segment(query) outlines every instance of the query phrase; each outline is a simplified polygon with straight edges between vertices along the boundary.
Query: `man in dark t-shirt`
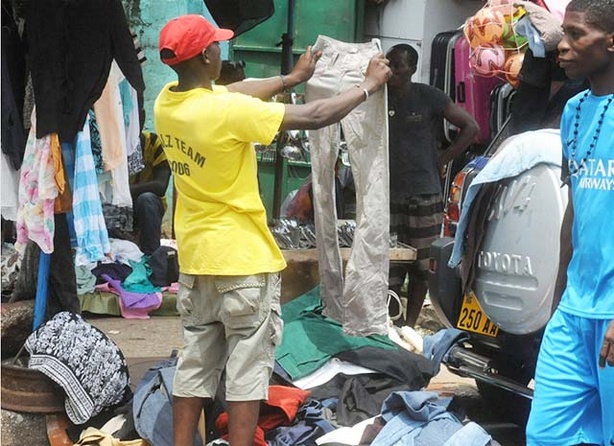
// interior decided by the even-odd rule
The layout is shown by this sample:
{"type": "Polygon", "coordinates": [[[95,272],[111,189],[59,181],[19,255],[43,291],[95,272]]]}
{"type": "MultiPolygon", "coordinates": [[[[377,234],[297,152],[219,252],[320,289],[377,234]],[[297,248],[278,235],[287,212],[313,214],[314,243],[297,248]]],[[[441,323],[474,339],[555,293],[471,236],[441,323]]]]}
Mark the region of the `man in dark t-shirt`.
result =
{"type": "Polygon", "coordinates": [[[396,233],[399,241],[415,247],[418,251],[418,261],[408,266],[401,264],[390,264],[389,289],[399,293],[409,273],[407,307],[405,316],[395,321],[401,325],[414,326],[422,307],[427,290],[428,255],[431,243],[439,237],[443,215],[443,205],[440,174],[442,168],[465,151],[479,133],[479,127],[474,118],[456,104],[442,91],[425,84],[413,83],[410,79],[417,69],[418,52],[408,44],[400,44],[392,47],[387,54],[393,74],[388,83],[391,233],[396,233]],[[443,117],[459,128],[457,136],[447,149],[440,152],[437,136],[443,117]]]}

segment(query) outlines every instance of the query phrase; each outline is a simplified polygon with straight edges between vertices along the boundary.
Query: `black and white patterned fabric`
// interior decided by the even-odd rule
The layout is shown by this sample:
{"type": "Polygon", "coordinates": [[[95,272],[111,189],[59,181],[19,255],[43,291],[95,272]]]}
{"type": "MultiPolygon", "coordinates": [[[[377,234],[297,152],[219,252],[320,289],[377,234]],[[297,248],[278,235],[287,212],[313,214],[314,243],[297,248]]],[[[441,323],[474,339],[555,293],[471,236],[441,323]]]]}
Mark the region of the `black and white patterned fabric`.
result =
{"type": "Polygon", "coordinates": [[[86,322],[80,315],[68,312],[60,312],[29,336],[25,346],[30,355],[28,367],[40,371],[62,387],[66,394],[65,407],[67,415],[74,424],[82,424],[106,408],[126,401],[131,395],[128,370],[125,359],[119,347],[100,330],[86,322]]]}

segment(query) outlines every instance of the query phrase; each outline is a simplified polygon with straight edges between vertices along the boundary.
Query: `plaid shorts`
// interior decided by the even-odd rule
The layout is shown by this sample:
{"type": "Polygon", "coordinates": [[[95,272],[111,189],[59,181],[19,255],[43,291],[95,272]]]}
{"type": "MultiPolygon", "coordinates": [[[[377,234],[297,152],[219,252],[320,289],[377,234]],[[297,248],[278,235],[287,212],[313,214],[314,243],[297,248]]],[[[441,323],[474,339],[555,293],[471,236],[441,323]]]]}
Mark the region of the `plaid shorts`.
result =
{"type": "Polygon", "coordinates": [[[424,275],[428,271],[430,250],[431,245],[440,235],[443,218],[443,201],[440,193],[430,195],[418,195],[390,201],[390,231],[397,234],[398,240],[417,249],[417,261],[401,268],[409,269],[410,273],[424,275]]]}

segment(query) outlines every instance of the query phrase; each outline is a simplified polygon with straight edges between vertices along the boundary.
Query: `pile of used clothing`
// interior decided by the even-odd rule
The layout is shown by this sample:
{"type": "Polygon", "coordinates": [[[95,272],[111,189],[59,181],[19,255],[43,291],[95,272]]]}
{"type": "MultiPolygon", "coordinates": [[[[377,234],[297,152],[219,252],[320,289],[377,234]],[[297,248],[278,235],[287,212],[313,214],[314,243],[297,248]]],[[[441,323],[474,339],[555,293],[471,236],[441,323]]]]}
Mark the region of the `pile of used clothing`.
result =
{"type": "Polygon", "coordinates": [[[110,239],[111,250],[107,259],[95,263],[77,262],[76,268],[77,288],[82,311],[98,314],[120,315],[126,318],[148,318],[150,313],[161,308],[165,294],[176,294],[178,287],[178,271],[177,252],[174,247],[162,245],[150,256],[145,256],[134,242],[126,240],[110,239]]]}
{"type": "MultiPolygon", "coordinates": [[[[425,390],[431,378],[438,372],[441,360],[452,343],[458,339],[455,332],[443,332],[424,339],[425,354],[416,353],[410,346],[393,342],[388,336],[355,337],[344,334],[340,323],[322,315],[319,287],[283,306],[282,315],[285,324],[282,344],[277,348],[275,368],[270,381],[268,400],[262,402],[254,444],[260,446],[329,445],[424,446],[485,446],[497,444],[478,424],[466,420],[453,399],[425,390]]],[[[101,412],[96,397],[87,407],[93,408],[90,420],[75,419],[68,410],[69,399],[74,407],[74,396],[67,392],[67,412],[73,422],[79,421],[69,430],[76,444],[142,444],[131,442],[144,441],[153,446],[172,446],[172,386],[178,358],[175,353],[151,367],[130,393],[119,392],[126,380],[114,379],[117,400],[104,399],[109,403],[101,412]]],[[[205,409],[204,422],[195,438],[196,446],[228,444],[228,416],[226,411],[225,390],[222,384],[215,398],[205,409]]],[[[118,358],[119,370],[123,371],[120,358],[107,348],[106,353],[92,357],[118,358]]],[[[36,365],[40,360],[35,350],[29,349],[36,365]]],[[[36,346],[45,337],[38,333],[36,342],[28,343],[36,346]]],[[[78,322],[74,317],[62,316],[74,325],[78,322]]]]}
{"type": "MultiPolygon", "coordinates": [[[[178,288],[179,268],[175,240],[162,240],[162,245],[149,256],[144,255],[137,245],[131,241],[111,238],[109,251],[104,259],[96,262],[89,262],[78,256],[75,260],[76,289],[79,300],[80,311],[93,314],[119,316],[131,319],[147,319],[151,314],[162,315],[176,315],[175,298],[178,288]]],[[[2,251],[2,289],[3,301],[12,302],[34,299],[37,292],[36,288],[40,251],[34,242],[29,242],[22,256],[11,244],[4,243],[2,251]]]]}

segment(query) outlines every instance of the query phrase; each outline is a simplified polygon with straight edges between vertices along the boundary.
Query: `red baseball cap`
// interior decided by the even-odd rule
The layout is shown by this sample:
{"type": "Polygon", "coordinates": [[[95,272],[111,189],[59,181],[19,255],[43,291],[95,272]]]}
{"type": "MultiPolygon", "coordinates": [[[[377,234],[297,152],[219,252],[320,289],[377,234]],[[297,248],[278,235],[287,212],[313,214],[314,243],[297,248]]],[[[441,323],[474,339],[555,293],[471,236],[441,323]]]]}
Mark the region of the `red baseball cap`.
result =
{"type": "Polygon", "coordinates": [[[205,49],[213,42],[225,41],[231,39],[234,35],[232,30],[217,28],[202,16],[195,14],[190,14],[178,17],[168,22],[163,28],[160,33],[159,40],[160,57],[162,62],[168,65],[174,65],[194,57],[205,49]]]}

